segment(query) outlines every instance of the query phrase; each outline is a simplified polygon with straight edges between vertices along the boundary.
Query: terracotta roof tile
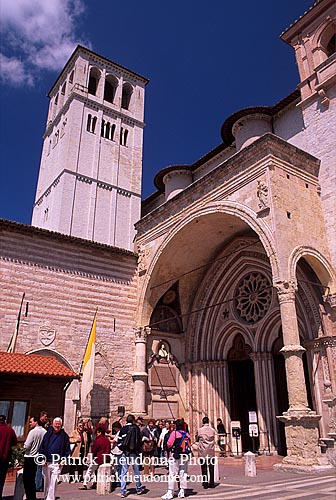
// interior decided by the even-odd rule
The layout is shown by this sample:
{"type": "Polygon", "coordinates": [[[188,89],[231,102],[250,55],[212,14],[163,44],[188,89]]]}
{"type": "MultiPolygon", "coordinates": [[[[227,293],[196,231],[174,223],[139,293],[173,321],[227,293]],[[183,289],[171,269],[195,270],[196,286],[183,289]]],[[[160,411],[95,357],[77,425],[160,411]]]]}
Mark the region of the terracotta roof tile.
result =
{"type": "Polygon", "coordinates": [[[78,378],[77,374],[56,359],[51,356],[45,356],[33,354],[14,353],[0,352],[0,373],[31,375],[39,375],[52,377],[71,378],[78,378]]]}

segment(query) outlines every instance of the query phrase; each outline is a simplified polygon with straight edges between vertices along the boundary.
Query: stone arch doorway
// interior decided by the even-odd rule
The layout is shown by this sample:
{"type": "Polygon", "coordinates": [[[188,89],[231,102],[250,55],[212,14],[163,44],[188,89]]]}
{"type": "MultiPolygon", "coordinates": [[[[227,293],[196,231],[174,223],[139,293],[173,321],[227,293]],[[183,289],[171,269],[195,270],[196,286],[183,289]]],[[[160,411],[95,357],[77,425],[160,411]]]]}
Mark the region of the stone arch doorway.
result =
{"type": "Polygon", "coordinates": [[[239,420],[241,423],[241,431],[242,447],[243,451],[251,450],[256,451],[259,446],[259,439],[256,437],[254,443],[249,435],[249,411],[257,411],[254,371],[254,365],[250,357],[252,350],[245,342],[242,334],[237,334],[233,342],[233,345],[228,354],[228,369],[229,381],[230,403],[230,414],[231,420],[239,420]]]}

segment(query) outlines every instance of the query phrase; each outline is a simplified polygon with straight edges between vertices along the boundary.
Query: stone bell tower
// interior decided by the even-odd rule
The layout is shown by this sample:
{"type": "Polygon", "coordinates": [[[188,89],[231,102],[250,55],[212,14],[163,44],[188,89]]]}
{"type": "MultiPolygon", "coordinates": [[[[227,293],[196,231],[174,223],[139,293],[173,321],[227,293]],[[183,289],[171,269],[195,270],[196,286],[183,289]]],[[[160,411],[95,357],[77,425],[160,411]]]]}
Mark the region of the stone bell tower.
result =
{"type": "Polygon", "coordinates": [[[133,250],[134,224],[140,217],[143,136],[144,120],[144,96],[147,79],[79,45],[73,53],[48,94],[50,101],[35,202],[33,212],[32,225],[69,235],[126,249],[133,250]]]}

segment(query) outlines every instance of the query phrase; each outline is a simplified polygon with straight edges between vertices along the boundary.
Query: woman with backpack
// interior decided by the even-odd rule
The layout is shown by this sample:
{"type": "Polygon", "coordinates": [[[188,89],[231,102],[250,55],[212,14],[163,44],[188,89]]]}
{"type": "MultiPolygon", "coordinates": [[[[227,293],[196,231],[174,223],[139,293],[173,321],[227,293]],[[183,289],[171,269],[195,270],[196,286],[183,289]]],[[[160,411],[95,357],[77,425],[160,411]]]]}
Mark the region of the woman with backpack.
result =
{"type": "Polygon", "coordinates": [[[158,457],[158,450],[157,446],[159,439],[159,434],[157,429],[155,425],[155,419],[150,419],[146,427],[142,431],[142,447],[143,455],[144,473],[145,477],[149,475],[149,471],[153,476],[155,470],[154,457],[158,457]]]}
{"type": "Polygon", "coordinates": [[[187,487],[187,477],[188,461],[191,451],[191,442],[189,433],[184,430],[184,422],[181,418],[175,421],[176,430],[173,430],[170,434],[167,442],[167,446],[169,451],[169,457],[168,461],[169,465],[168,486],[168,490],[161,498],[164,500],[171,500],[174,496],[174,489],[177,475],[179,478],[180,488],[178,494],[178,498],[185,498],[185,490],[187,487]]]}

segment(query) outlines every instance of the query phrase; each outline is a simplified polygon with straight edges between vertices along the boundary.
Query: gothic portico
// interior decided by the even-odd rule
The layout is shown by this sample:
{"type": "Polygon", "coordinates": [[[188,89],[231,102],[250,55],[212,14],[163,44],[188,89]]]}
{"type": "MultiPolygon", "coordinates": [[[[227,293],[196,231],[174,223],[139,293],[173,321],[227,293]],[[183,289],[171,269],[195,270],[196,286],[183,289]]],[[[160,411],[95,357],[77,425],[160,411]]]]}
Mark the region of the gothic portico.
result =
{"type": "MultiPolygon", "coordinates": [[[[147,349],[147,360],[152,356],[154,339],[166,339],[179,362],[180,370],[179,380],[180,394],[185,394],[187,404],[178,411],[190,422],[192,431],[198,427],[204,414],[209,415],[213,423],[221,416],[229,431],[231,421],[239,421],[242,429],[242,446],[246,451],[256,445],[260,453],[279,453],[287,455],[283,463],[297,467],[326,465],[327,461],[321,457],[318,438],[322,428],[321,415],[315,411],[320,388],[315,384],[312,352],[306,352],[305,343],[317,336],[321,328],[321,318],[316,313],[322,301],[323,286],[335,286],[324,231],[308,230],[320,218],[321,206],[317,177],[319,164],[316,159],[267,133],[244,147],[233,157],[215,166],[210,172],[191,184],[186,191],[177,193],[137,223],[138,241],[146,260],[139,275],[141,303],[138,320],[151,325],[152,333],[147,349]],[[249,412],[257,414],[259,435],[253,444],[249,435],[249,412]],[[308,207],[306,211],[298,212],[297,205],[308,207]],[[173,291],[177,295],[173,302],[168,299],[173,291]],[[183,325],[178,329],[175,318],[179,318],[183,325]],[[290,269],[294,276],[285,280],[290,269]]],[[[147,397],[149,414],[156,401],[149,382],[147,397]]],[[[180,404],[179,395],[167,395],[167,402],[180,404]]]]}

